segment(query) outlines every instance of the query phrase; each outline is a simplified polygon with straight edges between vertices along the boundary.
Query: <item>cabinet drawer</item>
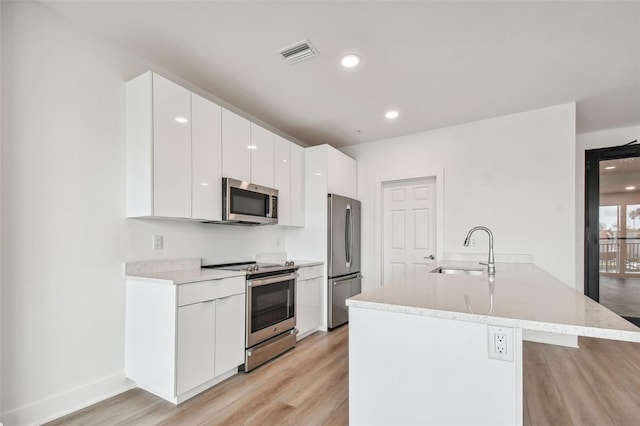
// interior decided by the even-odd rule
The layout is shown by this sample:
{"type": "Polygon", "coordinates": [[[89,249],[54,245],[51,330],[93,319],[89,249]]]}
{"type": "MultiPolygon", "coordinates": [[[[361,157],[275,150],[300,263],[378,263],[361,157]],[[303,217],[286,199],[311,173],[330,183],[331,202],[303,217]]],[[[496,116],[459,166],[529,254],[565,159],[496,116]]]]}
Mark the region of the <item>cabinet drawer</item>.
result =
{"type": "Polygon", "coordinates": [[[319,265],[304,267],[300,267],[298,270],[298,281],[305,280],[318,277],[322,277],[324,274],[324,265],[319,265]]]}
{"type": "Polygon", "coordinates": [[[243,294],[246,290],[246,282],[243,276],[185,284],[178,285],[178,306],[182,306],[209,300],[222,298],[238,294],[243,294]]]}

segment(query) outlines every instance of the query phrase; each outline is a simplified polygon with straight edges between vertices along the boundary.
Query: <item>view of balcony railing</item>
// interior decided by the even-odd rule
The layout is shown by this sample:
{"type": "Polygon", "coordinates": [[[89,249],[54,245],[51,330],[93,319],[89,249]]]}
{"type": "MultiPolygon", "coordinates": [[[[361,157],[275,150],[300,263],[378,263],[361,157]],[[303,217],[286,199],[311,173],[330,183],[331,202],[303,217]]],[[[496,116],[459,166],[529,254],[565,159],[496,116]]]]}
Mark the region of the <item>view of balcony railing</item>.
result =
{"type": "Polygon", "coordinates": [[[600,273],[623,274],[636,274],[640,273],[640,238],[614,238],[610,239],[600,239],[600,254],[599,269],[600,273]]]}

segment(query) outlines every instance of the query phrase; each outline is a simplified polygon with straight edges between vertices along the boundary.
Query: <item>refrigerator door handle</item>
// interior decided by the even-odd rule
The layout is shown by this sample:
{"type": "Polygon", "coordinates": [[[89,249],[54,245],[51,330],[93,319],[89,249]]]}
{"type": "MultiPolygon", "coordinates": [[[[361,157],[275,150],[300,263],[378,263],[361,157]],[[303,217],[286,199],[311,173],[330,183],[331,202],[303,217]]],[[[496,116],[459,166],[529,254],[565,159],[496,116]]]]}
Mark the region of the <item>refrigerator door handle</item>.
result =
{"type": "Polygon", "coordinates": [[[346,263],[346,267],[351,267],[351,240],[352,236],[351,213],[351,205],[349,204],[346,208],[346,212],[345,235],[345,241],[346,263]]]}
{"type": "Polygon", "coordinates": [[[333,286],[340,285],[347,283],[356,279],[362,278],[362,276],[361,274],[357,274],[342,279],[336,280],[333,281],[333,286]]]}
{"type": "Polygon", "coordinates": [[[350,230],[349,247],[349,267],[353,266],[352,265],[353,251],[354,238],[353,240],[353,233],[354,225],[352,215],[351,205],[349,205],[350,216],[349,225],[350,230]]]}

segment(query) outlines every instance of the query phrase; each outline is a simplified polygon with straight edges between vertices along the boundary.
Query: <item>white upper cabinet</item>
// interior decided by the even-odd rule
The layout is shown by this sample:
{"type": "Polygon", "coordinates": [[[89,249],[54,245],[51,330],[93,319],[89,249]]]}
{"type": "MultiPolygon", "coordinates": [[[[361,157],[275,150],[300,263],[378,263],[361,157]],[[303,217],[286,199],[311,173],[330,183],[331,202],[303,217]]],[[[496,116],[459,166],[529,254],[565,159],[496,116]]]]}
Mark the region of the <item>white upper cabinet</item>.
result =
{"type": "MultiPolygon", "coordinates": [[[[357,162],[340,151],[326,144],[310,147],[305,149],[305,175],[307,179],[307,196],[312,196],[321,193],[326,197],[327,192],[351,198],[357,198],[357,162]]],[[[322,200],[322,209],[326,209],[326,200],[322,200]]]]}
{"type": "Polygon", "coordinates": [[[202,220],[221,220],[222,204],[221,182],[222,174],[222,160],[221,156],[222,148],[222,125],[221,120],[222,108],[214,103],[193,93],[191,98],[192,124],[192,218],[202,220]]]}
{"type": "Polygon", "coordinates": [[[128,82],[126,86],[127,115],[126,119],[127,153],[127,217],[158,217],[188,219],[200,221],[220,221],[222,213],[222,177],[228,177],[279,190],[279,223],[283,225],[304,226],[304,149],[232,112],[150,71],[128,82]]]}
{"type": "Polygon", "coordinates": [[[228,177],[249,182],[251,181],[251,149],[249,148],[251,144],[251,129],[250,122],[246,119],[224,108],[222,110],[222,171],[223,177],[228,177]]]}
{"type": "Polygon", "coordinates": [[[250,182],[259,185],[265,186],[270,188],[274,188],[274,137],[275,135],[271,132],[254,123],[251,123],[251,142],[250,146],[251,160],[251,178],[250,182]]]}
{"type": "Polygon", "coordinates": [[[301,227],[305,227],[305,149],[295,144],[290,144],[291,181],[290,190],[291,194],[290,201],[291,210],[290,225],[301,227]]]}
{"type": "Polygon", "coordinates": [[[327,145],[327,187],[328,193],[336,194],[351,198],[357,198],[357,162],[343,153],[332,147],[327,145]]]}
{"type": "Polygon", "coordinates": [[[151,216],[182,218],[191,218],[191,95],[189,91],[150,71],[127,83],[126,89],[127,103],[127,213],[128,217],[151,216]]]}
{"type": "Polygon", "coordinates": [[[278,224],[283,225],[291,225],[291,147],[294,145],[282,137],[275,135],[275,158],[274,156],[275,187],[279,190],[278,207],[278,224]]]}
{"type": "Polygon", "coordinates": [[[305,181],[304,148],[285,139],[276,135],[275,138],[275,154],[274,158],[275,186],[279,191],[278,224],[288,226],[297,226],[301,227],[305,226],[305,181]]]}

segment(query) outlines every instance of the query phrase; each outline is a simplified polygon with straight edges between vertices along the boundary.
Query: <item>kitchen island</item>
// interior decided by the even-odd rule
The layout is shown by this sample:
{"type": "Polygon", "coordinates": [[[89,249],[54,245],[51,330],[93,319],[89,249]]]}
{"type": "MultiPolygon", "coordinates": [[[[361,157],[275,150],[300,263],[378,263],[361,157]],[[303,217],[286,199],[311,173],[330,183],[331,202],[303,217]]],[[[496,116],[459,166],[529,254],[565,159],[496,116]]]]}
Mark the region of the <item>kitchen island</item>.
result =
{"type": "MultiPolygon", "coordinates": [[[[636,342],[640,342],[640,330],[632,324],[531,264],[497,264],[496,276],[459,274],[449,275],[422,271],[392,284],[365,292],[348,300],[350,321],[349,352],[349,378],[350,424],[422,424],[445,425],[452,424],[521,425],[523,420],[522,397],[522,330],[531,330],[636,342]]],[[[479,268],[478,263],[455,262],[444,267],[479,268]]]]}

